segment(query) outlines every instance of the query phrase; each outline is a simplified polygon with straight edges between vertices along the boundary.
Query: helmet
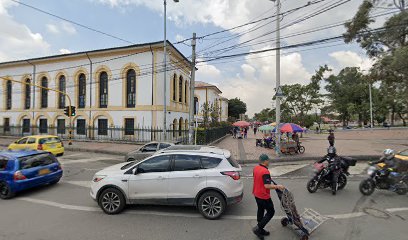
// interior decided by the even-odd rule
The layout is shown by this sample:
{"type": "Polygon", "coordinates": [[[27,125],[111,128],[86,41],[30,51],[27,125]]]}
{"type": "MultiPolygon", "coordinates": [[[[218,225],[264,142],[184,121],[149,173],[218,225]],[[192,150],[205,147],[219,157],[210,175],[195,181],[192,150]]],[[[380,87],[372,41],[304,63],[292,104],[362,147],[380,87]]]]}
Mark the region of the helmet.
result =
{"type": "Polygon", "coordinates": [[[327,153],[330,155],[335,155],[336,153],[336,148],[334,146],[330,146],[327,150],[327,153]]]}
{"type": "Polygon", "coordinates": [[[383,157],[389,160],[393,158],[395,155],[395,151],[391,149],[385,149],[383,152],[383,157]]]}

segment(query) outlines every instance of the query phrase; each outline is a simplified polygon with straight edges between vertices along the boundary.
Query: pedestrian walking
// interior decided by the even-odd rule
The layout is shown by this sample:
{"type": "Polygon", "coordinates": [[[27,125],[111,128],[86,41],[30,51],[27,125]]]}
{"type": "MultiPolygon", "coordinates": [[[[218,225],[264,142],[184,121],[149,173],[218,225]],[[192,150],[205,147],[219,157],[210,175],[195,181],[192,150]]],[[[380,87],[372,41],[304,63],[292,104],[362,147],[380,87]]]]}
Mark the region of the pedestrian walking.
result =
{"type": "Polygon", "coordinates": [[[253,129],[254,133],[255,137],[256,136],[257,130],[257,126],[255,125],[253,129]]]}
{"type": "Polygon", "coordinates": [[[334,145],[335,139],[334,132],[335,131],[331,130],[330,129],[328,138],[329,144],[329,145],[333,147],[334,145]]]}
{"type": "Polygon", "coordinates": [[[247,138],[248,128],[244,128],[243,131],[245,140],[247,138]]]}
{"type": "Polygon", "coordinates": [[[237,136],[238,129],[239,128],[235,127],[233,129],[233,138],[236,138],[237,136]]]}
{"type": "Polygon", "coordinates": [[[268,169],[269,163],[269,158],[266,154],[262,154],[259,158],[259,163],[253,170],[253,194],[255,198],[258,207],[257,214],[257,220],[258,224],[252,230],[255,235],[260,239],[263,240],[265,235],[266,236],[270,235],[270,233],[264,229],[267,223],[274,217],[275,211],[273,203],[270,194],[270,189],[276,189],[283,190],[286,188],[281,185],[276,185],[272,184],[272,180],[268,169]]]}

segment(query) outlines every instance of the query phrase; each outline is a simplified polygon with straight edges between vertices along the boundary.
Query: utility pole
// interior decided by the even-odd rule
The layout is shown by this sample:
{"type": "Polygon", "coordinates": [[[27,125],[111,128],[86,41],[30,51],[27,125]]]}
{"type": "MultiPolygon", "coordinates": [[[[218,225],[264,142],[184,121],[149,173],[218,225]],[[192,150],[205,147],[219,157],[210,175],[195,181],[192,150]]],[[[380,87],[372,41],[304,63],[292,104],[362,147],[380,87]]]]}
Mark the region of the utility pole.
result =
{"type": "Polygon", "coordinates": [[[166,0],[164,0],[164,43],[163,41],[164,47],[164,51],[163,49],[164,56],[163,60],[164,68],[163,79],[164,77],[164,82],[163,107],[163,128],[164,140],[168,139],[167,138],[167,130],[166,126],[167,122],[167,87],[166,89],[167,81],[166,77],[167,75],[167,45],[166,26],[166,16],[167,6],[166,8],[167,3],[166,0]]]}
{"type": "Polygon", "coordinates": [[[189,144],[193,145],[193,139],[195,122],[194,120],[195,110],[194,112],[195,106],[194,96],[195,88],[195,83],[196,55],[196,33],[193,33],[193,37],[191,42],[192,48],[192,57],[191,70],[190,91],[190,108],[189,121],[190,125],[189,132],[189,144]]]}
{"type": "Polygon", "coordinates": [[[69,104],[69,133],[68,138],[69,136],[68,144],[71,145],[72,145],[72,113],[71,111],[73,107],[72,104],[71,99],[67,93],[54,89],[53,89],[39,85],[32,83],[28,83],[24,81],[23,82],[11,79],[4,77],[0,77],[0,79],[7,81],[10,81],[22,84],[33,86],[50,91],[54,91],[54,92],[62,94],[67,97],[69,104]]]}
{"type": "Polygon", "coordinates": [[[280,9],[281,5],[280,0],[273,0],[271,1],[276,1],[276,9],[277,7],[276,14],[276,63],[276,114],[276,146],[275,150],[277,155],[280,156],[281,154],[280,142],[281,138],[280,127],[280,114],[281,116],[280,107],[280,75],[280,9]]]}
{"type": "Polygon", "coordinates": [[[372,130],[373,128],[373,113],[372,98],[372,89],[371,89],[372,87],[370,81],[369,83],[369,92],[370,108],[370,126],[372,130]]]}

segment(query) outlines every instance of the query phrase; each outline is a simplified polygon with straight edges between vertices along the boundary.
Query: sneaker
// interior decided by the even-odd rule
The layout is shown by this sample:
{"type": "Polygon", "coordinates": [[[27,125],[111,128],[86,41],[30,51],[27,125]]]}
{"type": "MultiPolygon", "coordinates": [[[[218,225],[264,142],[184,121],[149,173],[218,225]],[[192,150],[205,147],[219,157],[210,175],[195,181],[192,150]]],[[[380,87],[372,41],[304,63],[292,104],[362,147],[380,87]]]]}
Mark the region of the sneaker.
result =
{"type": "Polygon", "coordinates": [[[252,229],[253,232],[260,240],[264,240],[264,235],[262,233],[261,229],[258,228],[258,226],[256,226],[252,229]]]}

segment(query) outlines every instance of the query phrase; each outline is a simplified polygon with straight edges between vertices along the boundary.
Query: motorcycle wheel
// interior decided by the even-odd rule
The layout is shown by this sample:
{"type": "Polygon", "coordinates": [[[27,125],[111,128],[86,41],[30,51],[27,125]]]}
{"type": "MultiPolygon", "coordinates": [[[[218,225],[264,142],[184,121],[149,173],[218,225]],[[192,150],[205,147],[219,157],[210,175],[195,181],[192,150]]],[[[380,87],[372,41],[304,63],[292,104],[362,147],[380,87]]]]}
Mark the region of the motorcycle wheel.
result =
{"type": "Polygon", "coordinates": [[[372,194],[374,192],[375,188],[375,184],[373,180],[371,179],[367,179],[365,180],[364,180],[360,183],[359,188],[360,192],[364,195],[368,196],[372,194]]]}
{"type": "Polygon", "coordinates": [[[305,151],[305,147],[304,146],[300,146],[298,151],[299,151],[300,154],[303,154],[305,151]]]}
{"type": "Polygon", "coordinates": [[[338,182],[338,187],[339,191],[340,189],[344,189],[344,188],[347,184],[347,177],[343,174],[342,173],[339,177],[338,182]]]}
{"type": "Polygon", "coordinates": [[[308,181],[307,186],[307,190],[311,193],[315,193],[319,187],[319,186],[318,182],[314,179],[312,179],[308,181]]]}
{"type": "Polygon", "coordinates": [[[405,195],[408,191],[408,187],[405,183],[401,183],[403,184],[399,184],[401,185],[396,191],[397,194],[400,195],[405,195]]]}

